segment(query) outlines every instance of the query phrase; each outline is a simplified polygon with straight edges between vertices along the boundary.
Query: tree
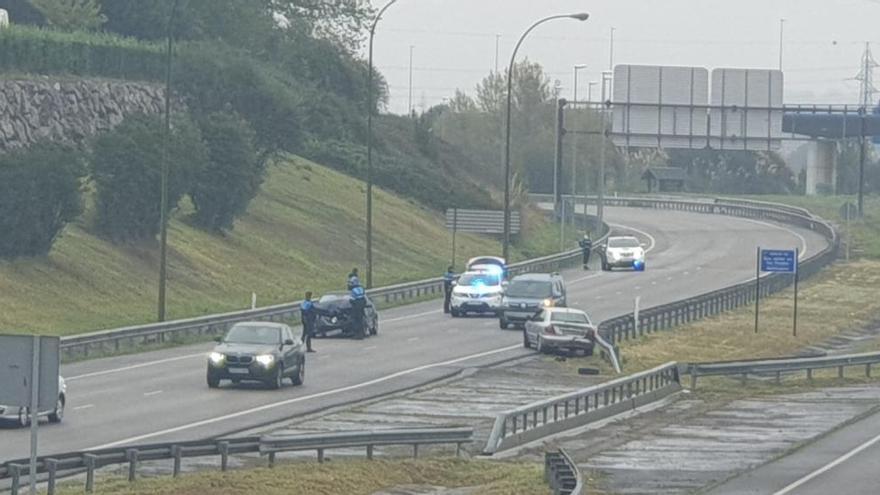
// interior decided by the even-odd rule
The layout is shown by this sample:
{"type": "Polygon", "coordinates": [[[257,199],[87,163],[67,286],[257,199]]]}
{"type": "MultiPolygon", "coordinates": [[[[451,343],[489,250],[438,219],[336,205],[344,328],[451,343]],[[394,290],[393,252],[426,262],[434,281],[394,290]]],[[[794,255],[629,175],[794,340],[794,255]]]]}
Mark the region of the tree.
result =
{"type": "MultiPolygon", "coordinates": [[[[100,230],[114,241],[139,241],[156,237],[160,227],[161,170],[164,133],[164,122],[159,116],[136,115],[129,117],[113,131],[97,137],[92,148],[91,170],[97,191],[97,223],[100,230]]],[[[207,159],[207,150],[198,130],[190,121],[182,118],[175,118],[169,144],[168,214],[175,209],[181,197],[191,189],[195,178],[205,166],[207,159]]]]}
{"type": "Polygon", "coordinates": [[[269,9],[277,16],[285,20],[288,28],[301,31],[315,37],[331,41],[338,46],[350,52],[354,52],[359,48],[372,21],[375,11],[368,0],[338,0],[334,1],[318,0],[269,0],[269,9]]]}
{"type": "Polygon", "coordinates": [[[86,170],[79,152],[63,146],[49,143],[40,143],[31,149],[14,151],[0,157],[0,233],[0,257],[7,258],[44,255],[49,253],[55,241],[68,223],[75,219],[82,212],[80,182],[86,170]]]}
{"type": "Polygon", "coordinates": [[[48,25],[64,30],[97,30],[107,21],[107,17],[101,13],[101,6],[98,0],[29,0],[34,7],[44,16],[48,25]]]}
{"type": "Polygon", "coordinates": [[[208,164],[200,173],[191,190],[190,195],[196,208],[195,221],[205,228],[218,231],[232,228],[235,219],[246,211],[250,202],[258,193],[263,180],[266,168],[266,161],[258,156],[255,144],[255,133],[246,120],[235,114],[227,112],[209,114],[201,124],[201,131],[208,150],[208,164]]]}

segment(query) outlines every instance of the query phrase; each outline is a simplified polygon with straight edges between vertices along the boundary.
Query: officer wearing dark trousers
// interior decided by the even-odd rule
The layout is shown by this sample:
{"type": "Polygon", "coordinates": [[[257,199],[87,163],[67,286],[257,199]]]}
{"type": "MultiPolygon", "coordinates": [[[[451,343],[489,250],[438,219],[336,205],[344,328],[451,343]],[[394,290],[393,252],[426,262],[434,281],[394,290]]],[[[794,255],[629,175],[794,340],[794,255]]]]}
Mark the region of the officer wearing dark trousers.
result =
{"type": "Polygon", "coordinates": [[[582,250],[583,254],[583,269],[588,271],[591,252],[593,245],[592,241],[589,234],[584,234],[583,239],[579,241],[579,245],[582,250]]]}
{"type": "Polygon", "coordinates": [[[315,352],[312,347],[312,338],[315,332],[315,325],[318,314],[318,310],[312,300],[312,292],[305,292],[305,297],[300,306],[301,314],[301,318],[303,326],[303,334],[308,352],[315,352]]]}
{"type": "Polygon", "coordinates": [[[449,266],[446,272],[443,277],[444,281],[444,306],[443,304],[444,313],[450,313],[451,295],[452,295],[453,285],[456,278],[456,274],[454,273],[453,266],[449,266]]]}
{"type": "Polygon", "coordinates": [[[353,324],[356,339],[361,340],[365,338],[366,333],[365,325],[366,327],[365,319],[366,297],[365,290],[359,285],[357,285],[353,287],[352,286],[350,300],[351,304],[352,326],[353,324]]]}

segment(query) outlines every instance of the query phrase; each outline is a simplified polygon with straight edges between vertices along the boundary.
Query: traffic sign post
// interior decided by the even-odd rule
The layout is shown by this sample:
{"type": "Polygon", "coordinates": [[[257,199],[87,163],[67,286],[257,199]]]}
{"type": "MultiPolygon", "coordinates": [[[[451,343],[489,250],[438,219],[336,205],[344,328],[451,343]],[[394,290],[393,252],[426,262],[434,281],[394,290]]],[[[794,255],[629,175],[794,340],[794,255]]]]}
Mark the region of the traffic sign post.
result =
{"type": "Polygon", "coordinates": [[[760,246],[757,250],[755,312],[755,333],[758,333],[759,321],[760,280],[762,272],[769,273],[790,273],[794,275],[794,302],[793,335],[797,337],[797,309],[799,269],[799,249],[791,250],[763,250],[760,246]]]}

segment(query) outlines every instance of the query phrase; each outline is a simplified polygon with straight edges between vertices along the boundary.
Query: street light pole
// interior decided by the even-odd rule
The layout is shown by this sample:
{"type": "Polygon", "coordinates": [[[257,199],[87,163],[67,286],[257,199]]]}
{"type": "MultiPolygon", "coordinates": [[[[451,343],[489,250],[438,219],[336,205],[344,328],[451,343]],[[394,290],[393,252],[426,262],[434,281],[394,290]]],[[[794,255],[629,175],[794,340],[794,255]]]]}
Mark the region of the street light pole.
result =
{"type": "Polygon", "coordinates": [[[368,119],[367,156],[368,160],[367,167],[366,218],[366,282],[367,288],[372,288],[373,257],[372,252],[372,219],[373,213],[372,209],[373,167],[372,163],[373,133],[373,115],[375,108],[373,93],[374,86],[373,81],[373,47],[376,28],[382,16],[388,8],[399,0],[391,0],[379,11],[370,27],[369,40],[368,85],[368,119]]]}
{"type": "Polygon", "coordinates": [[[607,137],[606,133],[607,121],[606,110],[605,106],[607,97],[606,92],[606,80],[608,84],[608,92],[610,93],[611,72],[605,70],[602,74],[601,94],[602,100],[600,110],[601,114],[600,167],[597,191],[597,210],[598,224],[601,226],[604,219],[604,200],[606,171],[607,137]]]}
{"type": "Polygon", "coordinates": [[[408,117],[413,117],[413,54],[414,46],[410,44],[409,49],[409,84],[408,107],[408,117]]]}
{"type": "Polygon", "coordinates": [[[566,14],[550,16],[542,19],[536,22],[524,32],[518,41],[512,53],[507,74],[507,104],[505,146],[505,168],[504,175],[505,179],[504,190],[504,225],[503,256],[505,260],[509,261],[510,227],[510,183],[511,179],[510,168],[511,119],[512,108],[513,74],[514,66],[517,52],[523,42],[530,32],[543,23],[556,19],[567,18],[575,19],[581,21],[585,21],[589,18],[589,14],[585,13],[578,13],[576,14],[566,14]]]}
{"type": "MultiPolygon", "coordinates": [[[[571,222],[573,231],[577,228],[576,217],[577,219],[577,186],[578,150],[578,134],[574,132],[572,140],[572,187],[571,189],[573,209],[571,222]]],[[[578,121],[577,116],[578,90],[578,71],[588,68],[586,64],[574,65],[573,110],[574,114],[572,118],[573,125],[575,128],[578,121]]],[[[584,203],[584,214],[586,211],[586,203],[584,203]]]]}
{"type": "Polygon", "coordinates": [[[783,55],[784,33],[784,25],[786,21],[783,17],[781,20],[780,18],[779,33],[779,71],[783,71],[783,55]]]}
{"type": "Polygon", "coordinates": [[[172,0],[171,10],[170,10],[166,28],[167,44],[165,84],[165,105],[164,109],[165,115],[161,171],[160,216],[160,257],[158,303],[158,313],[157,318],[159,322],[164,322],[166,318],[167,255],[168,198],[169,164],[170,122],[171,100],[172,96],[171,91],[172,63],[173,51],[173,24],[179,0],[172,0]]]}

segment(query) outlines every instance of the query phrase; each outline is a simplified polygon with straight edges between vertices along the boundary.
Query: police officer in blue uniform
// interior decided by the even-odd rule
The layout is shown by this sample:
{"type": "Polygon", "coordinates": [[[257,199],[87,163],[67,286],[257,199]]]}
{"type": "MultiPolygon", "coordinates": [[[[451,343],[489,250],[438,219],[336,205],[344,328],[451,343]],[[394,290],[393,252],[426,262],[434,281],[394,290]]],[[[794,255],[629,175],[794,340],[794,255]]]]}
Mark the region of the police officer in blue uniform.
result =
{"type": "Polygon", "coordinates": [[[358,270],[355,266],[348,275],[347,280],[347,289],[350,291],[355,287],[360,285],[358,270]]]}
{"type": "Polygon", "coordinates": [[[451,297],[454,283],[457,277],[454,271],[454,267],[450,265],[447,269],[446,273],[443,275],[444,289],[444,302],[443,309],[446,314],[450,313],[451,297]]]}
{"type": "Polygon", "coordinates": [[[360,340],[364,339],[366,334],[365,321],[366,295],[365,291],[359,283],[351,288],[350,300],[351,306],[352,325],[354,326],[355,339],[360,340]]]}
{"type": "Polygon", "coordinates": [[[307,348],[307,352],[311,353],[315,352],[312,347],[312,338],[315,332],[315,324],[319,311],[312,300],[312,291],[305,292],[305,297],[300,306],[301,315],[301,319],[303,326],[303,335],[307,348]]]}
{"type": "Polygon", "coordinates": [[[592,241],[588,233],[585,233],[582,240],[579,241],[579,245],[583,252],[583,270],[589,270],[589,266],[588,266],[593,245],[592,241]]]}

